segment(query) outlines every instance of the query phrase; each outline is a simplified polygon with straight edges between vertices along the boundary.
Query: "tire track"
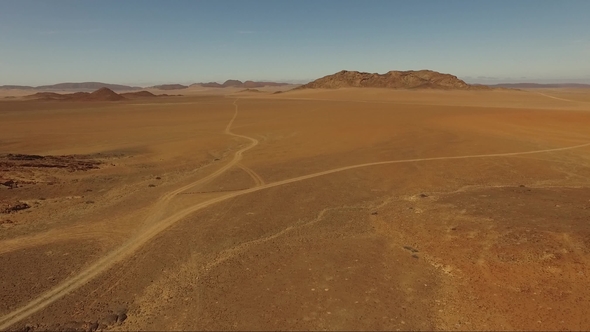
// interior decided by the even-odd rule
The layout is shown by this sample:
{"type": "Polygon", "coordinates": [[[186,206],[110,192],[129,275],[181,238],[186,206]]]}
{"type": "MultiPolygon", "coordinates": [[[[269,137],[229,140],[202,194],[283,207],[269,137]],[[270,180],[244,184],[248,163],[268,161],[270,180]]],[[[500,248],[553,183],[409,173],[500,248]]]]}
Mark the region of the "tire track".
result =
{"type": "MultiPolygon", "coordinates": [[[[251,188],[233,192],[199,203],[180,211],[157,222],[152,222],[137,232],[135,236],[118,248],[112,251],[78,274],[63,282],[22,307],[11,312],[0,318],[0,330],[5,330],[14,324],[40,310],[69,293],[75,290],[121,261],[127,258],[160,233],[180,220],[195,212],[215,204],[229,199],[267,189],[281,186],[322,176],[354,169],[375,166],[419,162],[505,157],[563,151],[577,149],[590,146],[590,142],[573,146],[558,148],[519,152],[457,156],[425,158],[419,158],[366,163],[342,167],[306,175],[274,182],[251,188]]],[[[232,133],[230,129],[237,115],[238,109],[237,100],[233,104],[235,108],[235,112],[224,132],[229,135],[246,139],[251,142],[248,146],[237,151],[231,161],[220,169],[204,178],[177,189],[163,196],[158,203],[159,209],[163,209],[166,203],[176,195],[196,185],[204,183],[213,179],[237,164],[242,158],[243,153],[257,145],[259,140],[246,136],[232,133]]]]}
{"type": "Polygon", "coordinates": [[[238,167],[240,168],[250,175],[251,178],[255,181],[256,187],[261,186],[265,184],[265,181],[254,171],[248,167],[242,164],[239,164],[238,167]]]}
{"type": "Polygon", "coordinates": [[[557,97],[553,96],[543,93],[536,91],[527,90],[529,91],[536,94],[547,97],[552,99],[564,101],[569,102],[580,102],[578,101],[573,100],[557,97]]]}

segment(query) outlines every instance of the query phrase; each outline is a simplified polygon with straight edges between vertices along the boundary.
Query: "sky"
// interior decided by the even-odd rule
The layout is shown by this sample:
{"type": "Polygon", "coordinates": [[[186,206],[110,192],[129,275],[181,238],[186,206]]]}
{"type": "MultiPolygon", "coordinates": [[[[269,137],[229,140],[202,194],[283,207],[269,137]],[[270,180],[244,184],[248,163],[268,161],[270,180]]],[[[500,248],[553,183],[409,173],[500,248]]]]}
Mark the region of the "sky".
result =
{"type": "Polygon", "coordinates": [[[37,85],[65,82],[95,81],[146,86],[155,84],[224,81],[228,79],[305,82],[343,70],[385,73],[390,70],[410,70],[429,69],[452,74],[472,83],[527,82],[590,82],[590,0],[407,0],[403,1],[385,0],[358,1],[340,0],[221,0],[201,1],[105,0],[101,1],[65,0],[1,0],[0,5],[0,84],[37,85]]]}

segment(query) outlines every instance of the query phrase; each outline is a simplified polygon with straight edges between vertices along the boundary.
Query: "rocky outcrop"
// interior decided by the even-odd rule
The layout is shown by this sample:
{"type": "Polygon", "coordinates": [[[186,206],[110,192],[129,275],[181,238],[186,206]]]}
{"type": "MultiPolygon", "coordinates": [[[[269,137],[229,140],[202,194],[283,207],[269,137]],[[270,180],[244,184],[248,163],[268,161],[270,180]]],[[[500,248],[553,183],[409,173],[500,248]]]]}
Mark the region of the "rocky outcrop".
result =
{"type": "Polygon", "coordinates": [[[297,89],[314,89],[318,88],[329,89],[353,87],[387,88],[398,89],[443,89],[447,90],[456,89],[466,90],[473,89],[489,89],[488,87],[482,86],[471,85],[452,75],[429,70],[411,71],[390,71],[384,74],[370,73],[343,70],[337,73],[323,77],[300,87],[297,89]]]}

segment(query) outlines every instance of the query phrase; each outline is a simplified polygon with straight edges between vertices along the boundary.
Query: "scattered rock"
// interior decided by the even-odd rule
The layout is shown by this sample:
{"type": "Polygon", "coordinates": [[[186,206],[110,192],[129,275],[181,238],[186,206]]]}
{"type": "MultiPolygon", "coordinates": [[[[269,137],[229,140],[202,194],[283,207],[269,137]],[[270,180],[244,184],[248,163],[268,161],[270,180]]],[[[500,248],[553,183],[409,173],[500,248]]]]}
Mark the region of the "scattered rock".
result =
{"type": "Polygon", "coordinates": [[[70,172],[79,171],[86,171],[92,169],[98,169],[101,162],[83,155],[70,155],[54,156],[50,155],[46,156],[19,154],[0,154],[0,165],[3,168],[15,169],[32,168],[55,168],[64,169],[70,172]]]}
{"type": "Polygon", "coordinates": [[[30,205],[26,203],[17,201],[18,202],[5,204],[0,205],[0,213],[2,213],[6,214],[11,213],[30,208],[30,205]]]}
{"type": "Polygon", "coordinates": [[[119,316],[116,314],[109,314],[100,321],[101,325],[107,325],[105,326],[113,325],[118,322],[117,321],[119,316]]]}
{"type": "Polygon", "coordinates": [[[159,177],[154,178],[157,180],[161,180],[161,177],[157,176],[159,177]]]}
{"type": "Polygon", "coordinates": [[[418,250],[410,246],[404,246],[403,248],[407,250],[413,252],[411,253],[415,253],[419,252],[418,250]]]}
{"type": "Polygon", "coordinates": [[[413,254],[412,257],[416,259],[419,259],[419,256],[415,254],[413,254]]]}
{"type": "Polygon", "coordinates": [[[28,160],[26,161],[34,160],[45,159],[45,157],[39,155],[35,155],[17,154],[8,154],[7,156],[8,160],[28,160]]]}
{"type": "Polygon", "coordinates": [[[0,185],[2,185],[8,187],[10,189],[18,188],[18,183],[16,181],[12,180],[7,180],[9,181],[1,182],[0,181],[0,185]]]}
{"type": "Polygon", "coordinates": [[[88,329],[88,331],[93,332],[97,330],[98,330],[99,326],[98,322],[93,322],[95,323],[91,323],[88,329]]]}
{"type": "Polygon", "coordinates": [[[127,318],[127,314],[125,313],[120,313],[118,316],[118,322],[120,323],[124,322],[127,318]]]}

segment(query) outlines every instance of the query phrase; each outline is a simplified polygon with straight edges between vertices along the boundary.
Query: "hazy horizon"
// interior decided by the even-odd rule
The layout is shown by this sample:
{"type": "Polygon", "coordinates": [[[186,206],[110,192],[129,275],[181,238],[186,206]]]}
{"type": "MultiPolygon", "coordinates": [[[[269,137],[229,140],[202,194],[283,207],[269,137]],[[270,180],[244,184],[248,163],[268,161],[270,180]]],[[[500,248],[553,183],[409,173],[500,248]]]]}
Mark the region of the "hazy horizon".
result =
{"type": "Polygon", "coordinates": [[[477,1],[450,0],[401,2],[385,1],[321,1],[275,2],[271,1],[177,1],[172,4],[158,1],[44,2],[22,1],[0,2],[0,85],[44,85],[65,82],[95,81],[141,86],[172,83],[221,82],[230,79],[303,83],[344,69],[382,73],[392,70],[412,70],[429,69],[454,75],[470,83],[494,84],[520,82],[543,83],[590,83],[590,22],[587,18],[590,1],[477,1]]]}

